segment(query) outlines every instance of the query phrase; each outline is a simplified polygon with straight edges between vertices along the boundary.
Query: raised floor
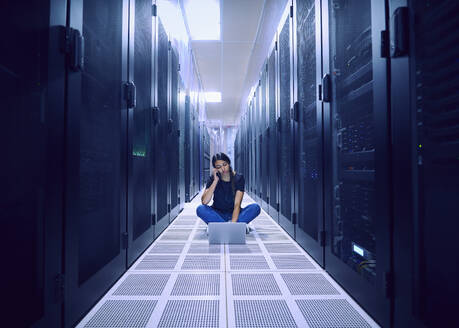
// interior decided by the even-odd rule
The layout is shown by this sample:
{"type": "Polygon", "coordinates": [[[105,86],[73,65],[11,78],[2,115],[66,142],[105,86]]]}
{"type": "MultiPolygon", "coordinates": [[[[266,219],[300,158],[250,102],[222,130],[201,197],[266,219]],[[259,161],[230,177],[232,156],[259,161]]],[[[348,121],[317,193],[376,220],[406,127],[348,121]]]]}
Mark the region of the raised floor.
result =
{"type": "MultiPolygon", "coordinates": [[[[247,245],[208,245],[206,226],[196,215],[195,209],[200,203],[200,194],[191,203],[187,203],[184,210],[105,295],[77,326],[79,328],[100,327],[233,327],[256,328],[273,327],[379,327],[320,266],[264,211],[250,224],[253,230],[247,237],[247,245]]],[[[254,202],[249,196],[245,195],[242,207],[254,202]]]]}

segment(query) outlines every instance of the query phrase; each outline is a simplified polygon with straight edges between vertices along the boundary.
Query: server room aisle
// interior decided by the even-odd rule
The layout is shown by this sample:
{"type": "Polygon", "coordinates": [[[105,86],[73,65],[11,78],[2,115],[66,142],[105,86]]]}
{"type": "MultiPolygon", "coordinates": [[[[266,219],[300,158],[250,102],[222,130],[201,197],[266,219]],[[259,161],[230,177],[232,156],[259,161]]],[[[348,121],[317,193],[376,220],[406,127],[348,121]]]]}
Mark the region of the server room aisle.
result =
{"type": "MultiPolygon", "coordinates": [[[[184,210],[162,234],[139,258],[77,326],[78,328],[101,327],[247,327],[255,328],[274,327],[379,327],[302,248],[281,229],[279,225],[264,211],[251,223],[252,231],[247,237],[247,245],[208,245],[205,225],[194,213],[200,202],[200,193],[191,203],[187,203],[184,210]]],[[[254,202],[249,196],[245,195],[242,207],[254,202]]]]}

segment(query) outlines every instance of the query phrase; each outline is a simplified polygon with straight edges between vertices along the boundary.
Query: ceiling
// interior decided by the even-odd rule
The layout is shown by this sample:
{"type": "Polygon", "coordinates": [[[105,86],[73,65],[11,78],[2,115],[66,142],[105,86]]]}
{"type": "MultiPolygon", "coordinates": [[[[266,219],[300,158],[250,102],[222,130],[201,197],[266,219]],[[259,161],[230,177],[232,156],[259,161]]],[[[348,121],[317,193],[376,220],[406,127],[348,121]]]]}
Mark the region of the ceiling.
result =
{"type": "Polygon", "coordinates": [[[268,50],[284,8],[288,0],[216,0],[220,2],[221,22],[221,40],[215,41],[190,41],[195,56],[204,91],[208,92],[215,91],[222,92],[222,103],[207,103],[206,112],[208,121],[220,121],[225,125],[231,125],[237,123],[241,109],[246,101],[250,88],[256,83],[262,65],[267,56],[268,50]]]}

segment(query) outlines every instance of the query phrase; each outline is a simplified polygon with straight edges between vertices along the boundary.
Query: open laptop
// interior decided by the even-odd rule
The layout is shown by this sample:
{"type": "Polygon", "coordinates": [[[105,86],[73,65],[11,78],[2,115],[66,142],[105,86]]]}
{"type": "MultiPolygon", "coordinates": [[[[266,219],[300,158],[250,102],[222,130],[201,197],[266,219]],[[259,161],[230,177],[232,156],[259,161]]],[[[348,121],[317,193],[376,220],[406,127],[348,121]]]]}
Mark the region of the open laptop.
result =
{"type": "Polygon", "coordinates": [[[208,225],[208,235],[210,244],[246,244],[246,223],[242,223],[222,222],[210,222],[208,225]]]}

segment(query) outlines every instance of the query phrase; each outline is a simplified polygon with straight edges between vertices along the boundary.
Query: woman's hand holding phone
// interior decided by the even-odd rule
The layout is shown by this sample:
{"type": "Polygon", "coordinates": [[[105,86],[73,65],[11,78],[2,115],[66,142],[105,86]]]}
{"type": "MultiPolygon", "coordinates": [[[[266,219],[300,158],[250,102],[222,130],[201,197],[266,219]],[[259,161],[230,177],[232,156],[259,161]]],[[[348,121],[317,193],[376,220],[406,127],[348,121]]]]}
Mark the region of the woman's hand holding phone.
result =
{"type": "Polygon", "coordinates": [[[221,177],[221,173],[219,169],[214,168],[213,173],[214,179],[217,181],[219,181],[221,177]]]}

